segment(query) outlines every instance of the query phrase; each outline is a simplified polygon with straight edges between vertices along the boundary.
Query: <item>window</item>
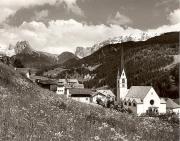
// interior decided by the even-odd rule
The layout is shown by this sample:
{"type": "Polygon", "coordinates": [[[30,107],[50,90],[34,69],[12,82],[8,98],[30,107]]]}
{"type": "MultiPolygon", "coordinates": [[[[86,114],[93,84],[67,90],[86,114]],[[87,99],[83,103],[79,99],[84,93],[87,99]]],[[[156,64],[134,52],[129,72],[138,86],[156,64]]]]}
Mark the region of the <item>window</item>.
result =
{"type": "Polygon", "coordinates": [[[122,83],[125,83],[125,79],[122,79],[122,83]]]}
{"type": "Polygon", "coordinates": [[[127,105],[126,101],[124,104],[125,105],[127,105]]]}
{"type": "Polygon", "coordinates": [[[150,100],[150,104],[153,105],[154,105],[154,100],[150,100]]]}
{"type": "Polygon", "coordinates": [[[88,98],[86,98],[86,101],[88,101],[88,98]]]}
{"type": "Polygon", "coordinates": [[[129,102],[129,106],[131,106],[131,102],[129,102]]]}
{"type": "Polygon", "coordinates": [[[122,87],[125,87],[124,83],[123,85],[122,83],[122,87]]]}
{"type": "Polygon", "coordinates": [[[133,103],[133,106],[136,107],[136,103],[133,103]]]}

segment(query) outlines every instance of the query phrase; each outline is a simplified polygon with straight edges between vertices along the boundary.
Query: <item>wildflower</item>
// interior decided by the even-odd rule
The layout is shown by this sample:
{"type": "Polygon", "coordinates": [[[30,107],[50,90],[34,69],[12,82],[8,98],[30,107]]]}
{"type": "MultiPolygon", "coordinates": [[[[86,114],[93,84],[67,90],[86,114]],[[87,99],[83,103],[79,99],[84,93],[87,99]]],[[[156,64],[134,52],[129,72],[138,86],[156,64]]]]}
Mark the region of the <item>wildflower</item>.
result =
{"type": "Polygon", "coordinates": [[[103,127],[108,127],[108,124],[106,123],[102,123],[103,127]]]}
{"type": "Polygon", "coordinates": [[[100,130],[104,127],[98,127],[99,131],[100,130]]]}
{"type": "Polygon", "coordinates": [[[63,131],[61,132],[55,133],[55,136],[60,137],[64,136],[63,135],[63,131]]]}
{"type": "Polygon", "coordinates": [[[113,132],[115,132],[115,129],[113,128],[109,129],[113,132]]]}
{"type": "Polygon", "coordinates": [[[94,138],[96,141],[100,140],[99,136],[95,136],[94,138]]]}

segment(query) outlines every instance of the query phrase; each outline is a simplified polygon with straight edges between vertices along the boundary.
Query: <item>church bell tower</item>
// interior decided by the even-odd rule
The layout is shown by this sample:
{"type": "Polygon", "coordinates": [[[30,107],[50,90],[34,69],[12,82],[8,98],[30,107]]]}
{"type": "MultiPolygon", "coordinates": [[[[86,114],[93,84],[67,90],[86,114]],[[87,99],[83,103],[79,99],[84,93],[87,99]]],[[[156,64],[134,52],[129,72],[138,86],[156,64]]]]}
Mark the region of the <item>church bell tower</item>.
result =
{"type": "Polygon", "coordinates": [[[125,73],[124,64],[124,59],[123,50],[123,46],[121,49],[121,70],[120,72],[118,68],[117,81],[117,100],[118,104],[121,100],[123,100],[127,94],[128,89],[127,88],[127,78],[125,73]]]}

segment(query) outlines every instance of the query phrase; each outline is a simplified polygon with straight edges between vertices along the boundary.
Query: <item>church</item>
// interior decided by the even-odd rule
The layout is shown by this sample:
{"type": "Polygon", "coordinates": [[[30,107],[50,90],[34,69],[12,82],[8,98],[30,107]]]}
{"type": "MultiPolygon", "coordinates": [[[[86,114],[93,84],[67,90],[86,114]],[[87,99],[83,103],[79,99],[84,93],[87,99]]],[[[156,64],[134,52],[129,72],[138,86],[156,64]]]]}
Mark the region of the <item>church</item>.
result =
{"type": "MultiPolygon", "coordinates": [[[[131,109],[132,112],[138,115],[149,113],[165,114],[166,112],[166,101],[162,98],[160,98],[152,86],[131,86],[129,90],[127,86],[128,81],[126,75],[124,67],[123,58],[123,54],[121,56],[121,69],[122,67],[121,73],[118,69],[117,80],[117,102],[120,103],[120,102],[122,103],[124,107],[131,109]]],[[[123,53],[123,51],[121,52],[123,53]]]]}
{"type": "Polygon", "coordinates": [[[132,110],[132,112],[138,115],[148,113],[165,114],[166,112],[166,101],[162,98],[159,97],[156,92],[152,86],[131,86],[129,90],[127,87],[127,80],[124,68],[122,71],[122,74],[117,76],[117,100],[118,102],[122,102],[124,106],[132,110]]]}

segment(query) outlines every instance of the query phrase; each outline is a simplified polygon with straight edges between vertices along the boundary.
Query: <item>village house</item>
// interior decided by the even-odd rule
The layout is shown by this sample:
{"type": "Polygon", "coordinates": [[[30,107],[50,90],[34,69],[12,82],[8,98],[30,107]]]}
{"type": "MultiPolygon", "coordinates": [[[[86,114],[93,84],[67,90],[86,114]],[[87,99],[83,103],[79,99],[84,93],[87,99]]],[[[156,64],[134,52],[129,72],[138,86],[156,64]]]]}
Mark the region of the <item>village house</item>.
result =
{"type": "Polygon", "coordinates": [[[15,68],[15,70],[22,74],[26,76],[26,78],[30,79],[30,74],[31,76],[30,71],[30,69],[28,68],[15,68]]]}
{"type": "Polygon", "coordinates": [[[115,96],[111,90],[98,90],[93,94],[92,98],[92,102],[95,103],[97,103],[97,100],[99,99],[103,100],[101,101],[105,103],[109,100],[110,101],[114,101],[115,100],[115,96]]]}
{"type": "Polygon", "coordinates": [[[91,99],[93,92],[92,90],[88,89],[75,88],[71,88],[71,90],[70,88],[68,92],[67,90],[67,96],[72,98],[73,99],[77,101],[82,102],[89,104],[92,102],[91,99]]]}
{"type": "Polygon", "coordinates": [[[84,85],[79,83],[80,82],[76,79],[59,79],[58,82],[58,86],[61,86],[59,87],[67,85],[66,86],[66,87],[69,86],[67,87],[76,88],[84,88],[84,85]]]}
{"type": "Polygon", "coordinates": [[[75,88],[67,87],[64,85],[65,86],[57,87],[57,89],[56,94],[63,95],[64,95],[68,98],[71,98],[77,101],[86,103],[88,104],[92,102],[92,98],[93,92],[91,89],[77,88],[75,88]]]}
{"type": "Polygon", "coordinates": [[[172,100],[173,99],[168,98],[166,99],[167,107],[167,112],[172,113],[173,113],[177,114],[180,119],[180,105],[179,105],[172,100]]]}

